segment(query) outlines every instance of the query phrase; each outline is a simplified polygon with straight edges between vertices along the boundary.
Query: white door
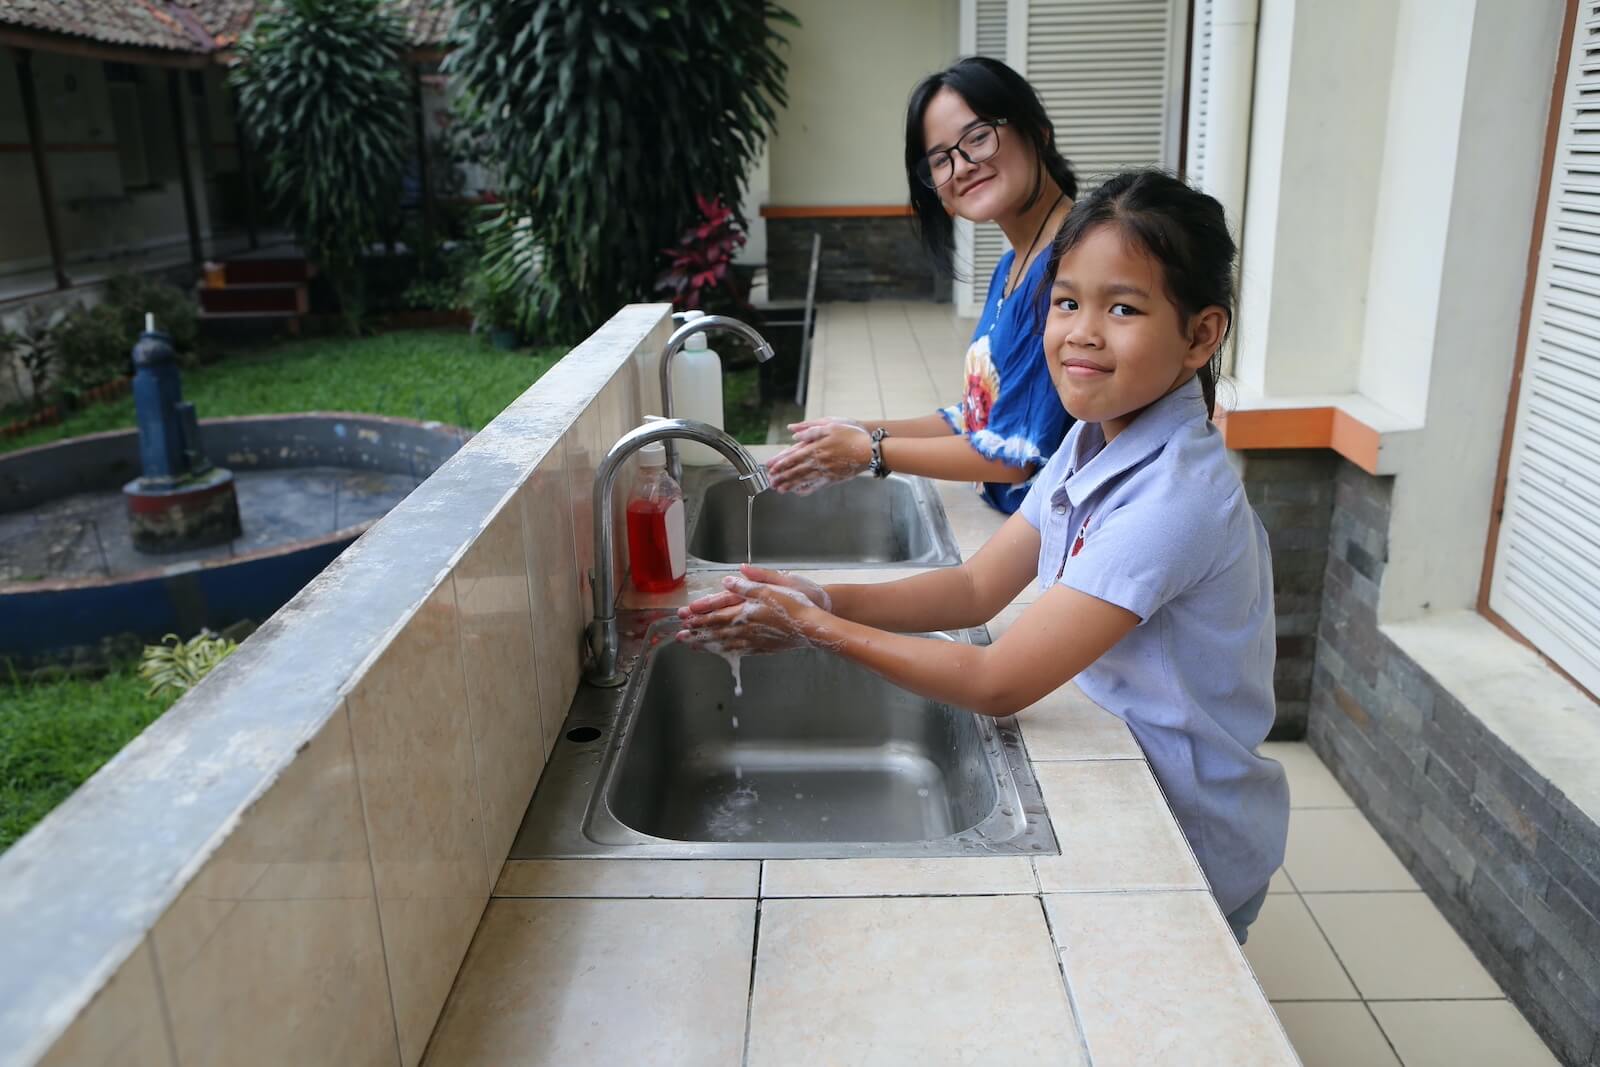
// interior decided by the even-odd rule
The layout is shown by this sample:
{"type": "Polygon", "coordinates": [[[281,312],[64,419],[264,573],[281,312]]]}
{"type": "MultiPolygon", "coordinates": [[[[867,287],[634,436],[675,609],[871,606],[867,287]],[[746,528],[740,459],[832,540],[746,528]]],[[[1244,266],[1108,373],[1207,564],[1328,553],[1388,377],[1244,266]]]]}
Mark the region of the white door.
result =
{"type": "Polygon", "coordinates": [[[1505,497],[1489,600],[1490,607],[1551,659],[1592,692],[1600,692],[1600,2],[1582,4],[1568,69],[1517,406],[1505,497]]]}

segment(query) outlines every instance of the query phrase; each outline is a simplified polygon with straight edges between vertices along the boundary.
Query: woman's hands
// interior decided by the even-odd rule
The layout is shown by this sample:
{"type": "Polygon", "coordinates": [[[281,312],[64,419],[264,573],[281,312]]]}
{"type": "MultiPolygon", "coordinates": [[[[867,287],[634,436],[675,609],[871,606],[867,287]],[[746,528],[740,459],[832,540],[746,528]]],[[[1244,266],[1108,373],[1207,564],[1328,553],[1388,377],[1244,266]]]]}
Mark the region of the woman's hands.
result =
{"type": "Polygon", "coordinates": [[[872,459],[871,436],[863,425],[852,420],[828,417],[791,424],[789,428],[795,435],[795,443],[768,463],[767,468],[775,491],[805,495],[834,483],[854,477],[867,469],[872,459]]]}
{"type": "Polygon", "coordinates": [[[698,599],[677,612],[685,625],[676,638],[692,647],[723,653],[767,653],[827,644],[824,623],[831,605],[828,594],[819,586],[795,575],[744,565],[740,575],[729,575],[723,579],[724,590],[698,599]]]}

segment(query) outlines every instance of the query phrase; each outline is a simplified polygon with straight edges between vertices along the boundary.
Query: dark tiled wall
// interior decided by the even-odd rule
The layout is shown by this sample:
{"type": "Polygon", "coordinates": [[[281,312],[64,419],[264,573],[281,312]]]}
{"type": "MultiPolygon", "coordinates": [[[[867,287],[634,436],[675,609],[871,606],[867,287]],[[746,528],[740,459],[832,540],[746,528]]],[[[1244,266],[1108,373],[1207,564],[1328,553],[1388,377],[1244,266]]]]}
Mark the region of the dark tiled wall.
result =
{"type": "Polygon", "coordinates": [[[1502,743],[1377,629],[1377,591],[1386,561],[1391,479],[1371,476],[1338,459],[1309,716],[1309,741],[1441,910],[1564,1062],[1574,1065],[1600,1064],[1600,828],[1502,743]]]}
{"type": "Polygon", "coordinates": [[[813,233],[821,233],[822,241],[816,300],[820,301],[887,299],[949,301],[952,282],[938,275],[915,235],[908,217],[767,219],[769,287],[773,300],[801,300],[806,296],[813,233]]]}
{"type": "Polygon", "coordinates": [[[1243,479],[1248,497],[1267,530],[1273,556],[1275,605],[1277,616],[1277,660],[1275,674],[1277,720],[1271,735],[1274,739],[1297,739],[1305,736],[1329,542],[1329,529],[1338,456],[1324,451],[1297,450],[1293,451],[1254,451],[1243,454],[1243,479]]]}

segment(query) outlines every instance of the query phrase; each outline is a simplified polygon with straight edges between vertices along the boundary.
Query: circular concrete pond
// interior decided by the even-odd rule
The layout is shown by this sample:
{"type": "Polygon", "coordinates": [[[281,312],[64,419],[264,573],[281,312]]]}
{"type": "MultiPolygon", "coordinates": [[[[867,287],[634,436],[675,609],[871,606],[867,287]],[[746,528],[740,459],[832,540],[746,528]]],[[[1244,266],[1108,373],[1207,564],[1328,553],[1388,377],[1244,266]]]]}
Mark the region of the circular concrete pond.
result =
{"type": "Polygon", "coordinates": [[[203,627],[219,630],[245,619],[263,621],[459,448],[471,434],[461,428],[372,415],[312,413],[201,420],[206,450],[213,462],[234,472],[243,528],[241,536],[221,545],[162,556],[135,550],[121,487],[140,473],[137,432],[130,430],[88,435],[0,456],[0,657],[22,667],[102,661],[173,632],[188,637],[203,627]]]}

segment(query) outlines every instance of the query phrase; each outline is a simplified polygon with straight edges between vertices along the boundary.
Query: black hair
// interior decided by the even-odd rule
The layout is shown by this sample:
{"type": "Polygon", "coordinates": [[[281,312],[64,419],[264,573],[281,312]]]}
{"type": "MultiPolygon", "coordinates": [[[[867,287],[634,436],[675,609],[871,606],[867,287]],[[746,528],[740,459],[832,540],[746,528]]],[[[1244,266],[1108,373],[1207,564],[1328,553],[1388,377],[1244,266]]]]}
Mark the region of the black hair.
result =
{"type": "MultiPolygon", "coordinates": [[[[980,119],[1006,119],[1006,130],[1021,136],[1033,149],[1050,180],[1071,200],[1077,195],[1077,181],[1071,165],[1056,147],[1054,128],[1036,91],[1024,78],[1002,62],[984,56],[971,56],[923,79],[911,92],[906,113],[905,160],[915,230],[938,269],[946,275],[955,276],[953,223],[937,193],[917,178],[916,167],[927,153],[923,120],[929,103],[941,89],[948,88],[960,95],[980,119]]],[[[1031,208],[1045,191],[1044,177],[1037,177],[1024,208],[1031,208]]]]}
{"type": "MultiPolygon", "coordinates": [[[[1114,224],[1126,238],[1156,261],[1162,270],[1164,285],[1184,324],[1206,307],[1220,306],[1229,316],[1223,340],[1232,332],[1234,309],[1234,270],[1236,248],[1219,201],[1160,170],[1144,169],[1119,173],[1076,202],[1056,235],[1040,290],[1041,303],[1047,303],[1061,259],[1099,225],[1114,224]]],[[[1222,343],[1198,372],[1209,415],[1214,415],[1222,343]]]]}

